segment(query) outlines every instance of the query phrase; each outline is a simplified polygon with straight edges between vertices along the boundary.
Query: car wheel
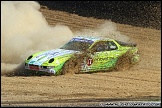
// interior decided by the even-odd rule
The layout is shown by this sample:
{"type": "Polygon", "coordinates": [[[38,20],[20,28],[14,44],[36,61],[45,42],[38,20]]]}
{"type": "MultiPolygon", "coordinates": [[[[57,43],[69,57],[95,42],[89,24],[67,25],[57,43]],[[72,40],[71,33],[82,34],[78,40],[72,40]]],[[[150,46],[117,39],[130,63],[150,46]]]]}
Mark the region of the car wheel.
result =
{"type": "Polygon", "coordinates": [[[68,74],[73,74],[78,73],[78,65],[77,67],[78,64],[75,60],[71,58],[72,59],[70,59],[67,61],[65,63],[63,67],[62,72],[63,75],[68,74]]]}
{"type": "Polygon", "coordinates": [[[133,63],[132,65],[132,58],[133,56],[131,52],[129,51],[127,52],[118,58],[115,68],[115,70],[119,71],[123,71],[129,69],[131,66],[132,68],[133,63]]]}
{"type": "Polygon", "coordinates": [[[62,70],[62,75],[67,74],[79,74],[81,69],[81,66],[84,60],[84,58],[88,55],[85,53],[81,54],[76,54],[67,61],[65,63],[62,70]]]}

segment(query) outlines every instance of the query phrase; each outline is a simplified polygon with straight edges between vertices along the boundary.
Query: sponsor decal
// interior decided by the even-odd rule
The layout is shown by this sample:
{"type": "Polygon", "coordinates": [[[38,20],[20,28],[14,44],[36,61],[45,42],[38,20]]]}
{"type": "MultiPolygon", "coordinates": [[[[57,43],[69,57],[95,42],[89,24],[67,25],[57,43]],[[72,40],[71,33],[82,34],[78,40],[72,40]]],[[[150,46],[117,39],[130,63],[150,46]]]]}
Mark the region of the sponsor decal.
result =
{"type": "Polygon", "coordinates": [[[50,56],[55,56],[61,54],[59,52],[51,51],[48,52],[44,54],[45,56],[52,55],[50,56]]]}
{"type": "Polygon", "coordinates": [[[93,59],[92,58],[88,58],[87,63],[88,67],[89,66],[93,63],[93,59]]]}
{"type": "Polygon", "coordinates": [[[63,55],[74,53],[78,51],[67,50],[61,49],[55,49],[57,50],[53,50],[45,52],[37,56],[30,61],[29,64],[40,65],[42,64],[46,61],[52,59],[50,58],[54,58],[60,56],[65,56],[63,55]]]}
{"type": "Polygon", "coordinates": [[[99,61],[105,61],[109,60],[109,57],[105,57],[107,58],[97,58],[94,60],[99,61]]]}
{"type": "Polygon", "coordinates": [[[70,41],[77,41],[90,43],[92,44],[94,42],[91,40],[78,38],[74,38],[70,41]]]}
{"type": "Polygon", "coordinates": [[[29,64],[32,64],[36,61],[30,61],[29,64]]]}
{"type": "Polygon", "coordinates": [[[44,58],[46,56],[42,56],[44,57],[39,58],[38,61],[44,58]]]}

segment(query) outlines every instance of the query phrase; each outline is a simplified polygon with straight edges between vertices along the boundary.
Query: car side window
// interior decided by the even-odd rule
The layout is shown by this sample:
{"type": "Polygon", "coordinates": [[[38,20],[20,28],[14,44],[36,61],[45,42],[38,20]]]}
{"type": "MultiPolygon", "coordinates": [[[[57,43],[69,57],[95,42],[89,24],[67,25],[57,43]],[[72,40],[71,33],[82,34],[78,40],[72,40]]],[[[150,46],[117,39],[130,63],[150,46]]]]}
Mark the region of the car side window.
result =
{"type": "Polygon", "coordinates": [[[108,46],[107,42],[100,42],[96,43],[97,44],[93,47],[93,51],[97,52],[108,51],[109,50],[109,46],[108,46]]]}
{"type": "Polygon", "coordinates": [[[112,50],[116,50],[117,49],[117,45],[112,41],[109,41],[108,44],[110,52],[112,50]]]}
{"type": "Polygon", "coordinates": [[[98,52],[107,51],[116,50],[117,48],[116,44],[112,41],[104,41],[96,43],[96,45],[94,45],[92,49],[94,52],[98,52]]]}
{"type": "Polygon", "coordinates": [[[105,50],[104,45],[99,45],[96,47],[96,51],[99,52],[104,51],[105,50]]]}

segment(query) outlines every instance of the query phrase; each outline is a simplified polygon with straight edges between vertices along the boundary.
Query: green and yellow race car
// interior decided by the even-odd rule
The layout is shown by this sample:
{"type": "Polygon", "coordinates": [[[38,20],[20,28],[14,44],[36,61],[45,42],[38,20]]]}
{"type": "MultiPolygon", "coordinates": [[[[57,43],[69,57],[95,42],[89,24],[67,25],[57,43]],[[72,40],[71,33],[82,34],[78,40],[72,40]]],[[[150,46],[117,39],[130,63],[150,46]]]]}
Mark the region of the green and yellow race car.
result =
{"type": "Polygon", "coordinates": [[[123,69],[136,63],[139,61],[139,56],[137,46],[135,43],[127,43],[112,39],[106,38],[93,37],[83,36],[79,36],[74,38],[73,38],[68,42],[64,45],[58,49],[57,49],[46,51],[39,52],[31,55],[25,60],[25,69],[30,70],[34,70],[36,73],[41,74],[60,75],[68,73],[83,73],[88,72],[93,73],[91,72],[105,71],[109,71],[114,69],[119,70],[119,69],[123,69]]]}

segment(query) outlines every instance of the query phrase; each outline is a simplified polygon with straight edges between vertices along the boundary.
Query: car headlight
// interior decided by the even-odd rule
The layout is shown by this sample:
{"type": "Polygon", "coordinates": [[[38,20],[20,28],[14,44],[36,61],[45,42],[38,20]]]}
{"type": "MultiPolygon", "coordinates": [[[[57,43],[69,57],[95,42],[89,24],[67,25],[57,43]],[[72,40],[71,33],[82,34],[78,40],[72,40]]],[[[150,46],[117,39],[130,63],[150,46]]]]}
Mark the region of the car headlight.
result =
{"type": "Polygon", "coordinates": [[[49,60],[49,63],[52,63],[54,60],[54,58],[53,58],[49,60]]]}
{"type": "Polygon", "coordinates": [[[29,60],[34,56],[32,55],[28,57],[27,60],[29,60]]]}

